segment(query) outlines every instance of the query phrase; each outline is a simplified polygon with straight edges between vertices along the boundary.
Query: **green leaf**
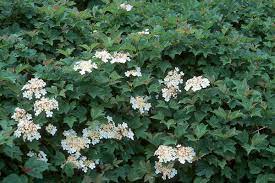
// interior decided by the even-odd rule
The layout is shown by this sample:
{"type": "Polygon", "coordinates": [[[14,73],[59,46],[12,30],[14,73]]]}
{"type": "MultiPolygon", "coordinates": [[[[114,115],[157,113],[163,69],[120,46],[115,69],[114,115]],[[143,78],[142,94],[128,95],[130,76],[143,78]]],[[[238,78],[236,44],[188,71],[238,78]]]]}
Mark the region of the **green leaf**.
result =
{"type": "Polygon", "coordinates": [[[27,183],[28,181],[27,177],[25,176],[19,176],[15,174],[11,174],[9,175],[2,180],[2,183],[27,183]]]}
{"type": "Polygon", "coordinates": [[[120,79],[123,78],[123,77],[119,75],[116,71],[114,71],[110,74],[109,78],[110,76],[111,81],[115,81],[120,79]]]}
{"type": "Polygon", "coordinates": [[[135,79],[134,78],[133,86],[136,87],[142,85],[147,85],[152,81],[152,77],[151,79],[150,75],[142,75],[142,76],[135,79]]]}
{"type": "Polygon", "coordinates": [[[44,162],[45,161],[38,160],[35,158],[31,158],[27,160],[24,165],[25,172],[29,175],[33,177],[35,177],[41,179],[43,178],[42,173],[46,170],[48,169],[48,163],[44,162]]]}
{"type": "Polygon", "coordinates": [[[217,109],[212,112],[217,116],[225,120],[227,116],[227,114],[224,109],[220,108],[217,109]]]}
{"type": "Polygon", "coordinates": [[[205,178],[200,177],[196,177],[194,181],[194,183],[206,183],[210,180],[205,178]]]}
{"type": "Polygon", "coordinates": [[[159,111],[158,113],[157,111],[157,114],[150,117],[150,118],[160,120],[162,120],[160,121],[164,120],[164,114],[163,113],[159,111]]]}
{"type": "Polygon", "coordinates": [[[154,93],[159,93],[161,85],[158,83],[153,83],[155,84],[151,84],[148,88],[149,89],[147,89],[150,94],[156,92],[154,93]]]}
{"type": "Polygon", "coordinates": [[[74,123],[77,121],[77,118],[73,116],[69,116],[71,117],[65,117],[64,119],[64,123],[68,124],[69,127],[72,128],[74,123]]]}
{"type": "Polygon", "coordinates": [[[0,71],[0,82],[1,80],[5,81],[9,81],[13,83],[15,83],[17,75],[11,72],[7,71],[0,71]]]}
{"type": "Polygon", "coordinates": [[[274,182],[275,180],[275,175],[273,174],[261,174],[257,176],[256,183],[265,183],[274,182]]]}
{"type": "Polygon", "coordinates": [[[146,173],[147,172],[146,167],[146,163],[144,161],[141,161],[133,163],[133,165],[129,170],[128,175],[128,179],[131,181],[135,181],[141,179],[146,173]]]}
{"type": "Polygon", "coordinates": [[[264,135],[257,133],[252,137],[251,141],[251,145],[255,146],[259,146],[264,145],[268,143],[266,139],[267,137],[267,135],[264,135]]]}
{"type": "Polygon", "coordinates": [[[4,153],[8,156],[13,159],[16,159],[20,161],[22,160],[21,156],[23,155],[19,147],[17,146],[13,146],[11,147],[6,145],[3,150],[4,153]]]}
{"type": "Polygon", "coordinates": [[[91,110],[90,114],[91,114],[92,119],[94,120],[105,115],[103,108],[99,106],[94,106],[91,110]]]}
{"type": "Polygon", "coordinates": [[[252,137],[251,142],[251,144],[244,144],[243,146],[246,150],[249,155],[252,150],[256,150],[258,151],[262,149],[265,149],[268,144],[268,143],[267,139],[266,141],[267,135],[264,135],[257,133],[252,137]]]}
{"type": "Polygon", "coordinates": [[[170,127],[175,125],[176,123],[174,119],[171,119],[167,121],[162,120],[161,123],[165,124],[168,130],[169,128],[170,130],[170,127]]]}
{"type": "Polygon", "coordinates": [[[186,122],[183,122],[179,123],[178,121],[177,125],[178,124],[175,128],[175,132],[174,130],[175,135],[179,138],[183,135],[186,134],[186,131],[189,126],[190,125],[186,122]]]}
{"type": "Polygon", "coordinates": [[[231,112],[227,115],[229,116],[227,117],[229,121],[231,121],[240,117],[244,116],[244,114],[239,111],[233,111],[235,112],[231,112]]]}
{"type": "Polygon", "coordinates": [[[71,163],[66,163],[63,169],[65,173],[68,177],[72,177],[74,174],[74,165],[71,163]]]}
{"type": "Polygon", "coordinates": [[[205,125],[201,123],[202,124],[197,125],[194,130],[194,132],[198,139],[200,139],[207,131],[207,125],[205,125]]]}
{"type": "Polygon", "coordinates": [[[53,158],[53,163],[58,166],[62,165],[64,163],[65,159],[65,158],[64,154],[58,151],[57,151],[54,157],[53,158]]]}

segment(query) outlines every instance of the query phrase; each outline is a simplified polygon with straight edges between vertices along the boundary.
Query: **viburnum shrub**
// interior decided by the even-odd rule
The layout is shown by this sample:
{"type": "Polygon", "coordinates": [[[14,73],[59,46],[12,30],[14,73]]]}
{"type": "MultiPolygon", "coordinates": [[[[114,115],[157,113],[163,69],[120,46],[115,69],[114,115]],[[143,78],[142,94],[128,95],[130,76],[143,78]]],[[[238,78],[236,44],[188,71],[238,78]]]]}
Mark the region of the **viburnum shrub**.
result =
{"type": "Polygon", "coordinates": [[[198,183],[215,182],[253,182],[262,183],[275,181],[274,168],[275,139],[274,134],[274,113],[275,109],[274,88],[274,29],[274,2],[270,0],[212,0],[200,1],[192,0],[150,1],[88,0],[84,1],[56,0],[1,0],[0,5],[0,101],[0,181],[5,183],[52,182],[192,182],[198,183]]]}

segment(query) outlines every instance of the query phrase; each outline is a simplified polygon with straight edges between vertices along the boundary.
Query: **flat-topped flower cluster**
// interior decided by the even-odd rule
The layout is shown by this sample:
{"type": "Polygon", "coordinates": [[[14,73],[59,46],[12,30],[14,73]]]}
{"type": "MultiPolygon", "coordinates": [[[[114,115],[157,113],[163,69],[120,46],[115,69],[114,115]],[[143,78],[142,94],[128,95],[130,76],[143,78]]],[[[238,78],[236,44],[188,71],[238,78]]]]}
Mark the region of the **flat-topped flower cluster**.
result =
{"type": "Polygon", "coordinates": [[[134,97],[131,97],[130,100],[131,105],[132,103],[132,108],[134,109],[138,109],[141,114],[142,114],[149,111],[151,107],[151,103],[148,102],[149,98],[148,96],[138,96],[134,97]]]}
{"type": "Polygon", "coordinates": [[[98,67],[96,63],[92,63],[92,61],[90,60],[86,61],[82,60],[84,61],[80,61],[76,62],[73,69],[76,71],[80,70],[79,71],[79,72],[82,76],[83,75],[87,72],[87,73],[91,73],[93,69],[98,69],[98,67]]]}
{"type": "Polygon", "coordinates": [[[179,71],[179,68],[176,67],[174,70],[169,71],[167,75],[161,83],[165,84],[164,85],[164,88],[162,90],[162,95],[165,101],[169,101],[171,98],[175,98],[177,95],[177,93],[181,92],[179,85],[183,83],[182,75],[183,77],[184,75],[184,73],[179,71]]]}
{"type": "MultiPolygon", "coordinates": [[[[78,136],[76,132],[72,129],[63,132],[64,137],[66,138],[61,141],[61,145],[64,151],[65,149],[70,155],[67,160],[67,163],[70,162],[74,164],[76,168],[80,169],[86,172],[88,167],[89,168],[91,169],[95,168],[95,161],[87,160],[86,161],[86,157],[81,155],[81,150],[89,148],[90,144],[94,145],[98,144],[101,140],[106,139],[111,139],[122,140],[123,137],[126,137],[132,140],[134,140],[134,134],[130,128],[128,127],[127,123],[124,123],[115,125],[115,124],[112,118],[108,116],[107,118],[108,122],[106,124],[102,124],[98,127],[95,129],[91,129],[85,128],[82,132],[82,136],[78,136]],[[88,163],[86,162],[90,162],[90,164],[88,163]],[[88,165],[86,166],[83,165],[88,165]]],[[[98,159],[97,162],[99,161],[98,159]]]]}
{"type": "Polygon", "coordinates": [[[41,98],[42,95],[43,97],[47,93],[44,87],[46,86],[46,83],[41,79],[37,78],[33,78],[27,82],[28,83],[24,85],[21,90],[23,91],[23,97],[28,98],[26,99],[32,100],[33,97],[37,99],[41,98]]]}
{"type": "Polygon", "coordinates": [[[92,170],[95,169],[97,164],[99,164],[99,160],[90,160],[85,156],[80,155],[82,154],[76,153],[75,154],[69,155],[64,163],[61,167],[63,168],[65,165],[69,163],[73,165],[73,167],[82,171],[86,173],[90,168],[92,170]]]}
{"type": "Polygon", "coordinates": [[[186,162],[191,163],[192,163],[196,154],[193,148],[191,147],[185,147],[181,145],[177,145],[176,148],[172,147],[173,146],[160,145],[156,151],[155,151],[154,155],[157,156],[158,160],[155,164],[155,173],[157,174],[161,173],[164,180],[168,178],[169,179],[174,177],[177,173],[177,171],[173,166],[176,160],[178,160],[181,164],[185,164],[186,162]]]}
{"type": "Polygon", "coordinates": [[[130,54],[126,52],[115,52],[112,54],[108,52],[108,51],[104,49],[105,50],[97,50],[95,53],[94,57],[99,59],[103,62],[105,63],[110,62],[111,64],[118,63],[126,63],[127,61],[131,61],[130,54]]]}
{"type": "Polygon", "coordinates": [[[31,141],[35,139],[37,140],[40,139],[41,136],[38,130],[41,129],[40,125],[33,122],[31,114],[28,113],[23,109],[17,107],[15,110],[14,114],[12,115],[12,119],[14,119],[17,123],[18,121],[17,128],[14,133],[14,136],[18,138],[22,136],[23,140],[26,141],[26,140],[31,141]]]}
{"type": "MultiPolygon", "coordinates": [[[[184,75],[184,73],[180,71],[178,67],[175,67],[175,69],[168,72],[167,76],[165,77],[163,81],[161,80],[160,82],[164,84],[164,88],[162,90],[162,95],[165,101],[169,102],[171,98],[176,98],[178,93],[181,93],[180,84],[184,83],[182,78],[184,75]]],[[[194,77],[188,80],[187,81],[184,88],[188,92],[191,88],[193,92],[200,90],[209,86],[210,84],[209,80],[206,78],[201,77],[203,76],[197,76],[199,77],[194,76],[194,77]]]]}

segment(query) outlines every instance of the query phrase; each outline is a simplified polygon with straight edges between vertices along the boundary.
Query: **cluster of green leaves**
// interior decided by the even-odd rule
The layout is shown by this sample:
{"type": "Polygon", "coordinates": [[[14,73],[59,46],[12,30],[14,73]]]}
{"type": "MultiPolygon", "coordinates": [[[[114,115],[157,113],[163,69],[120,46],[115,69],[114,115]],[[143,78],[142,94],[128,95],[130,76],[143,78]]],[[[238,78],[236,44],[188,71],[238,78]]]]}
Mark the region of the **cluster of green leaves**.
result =
{"type": "Polygon", "coordinates": [[[0,174],[2,182],[11,183],[42,182],[65,182],[160,182],[162,178],[154,173],[154,152],[160,144],[170,145],[181,144],[193,147],[198,155],[194,164],[176,165],[179,174],[168,182],[255,182],[262,183],[275,180],[274,171],[274,154],[275,150],[274,123],[275,100],[274,95],[274,29],[274,2],[270,0],[218,0],[196,1],[192,0],[128,1],[134,8],[128,12],[119,8],[121,1],[80,1],[80,5],[72,1],[38,0],[11,1],[3,0],[0,3],[0,152],[0,174]],[[68,154],[62,150],[60,143],[63,131],[72,128],[80,133],[82,129],[103,121],[105,115],[112,115],[117,123],[126,121],[135,134],[135,140],[105,141],[84,151],[85,155],[91,159],[100,159],[100,164],[96,169],[85,174],[69,166],[61,167],[68,154]],[[17,123],[10,118],[16,106],[21,106],[30,111],[32,106],[22,98],[21,89],[28,79],[37,76],[47,82],[49,95],[58,99],[59,109],[50,120],[41,115],[33,120],[42,126],[49,122],[58,127],[57,136],[51,137],[42,130],[41,134],[42,138],[38,141],[28,142],[12,137],[17,123]],[[187,92],[183,90],[176,99],[165,103],[161,95],[161,86],[158,80],[164,78],[168,71],[178,66],[185,74],[184,81],[194,76],[202,75],[211,81],[211,87],[197,92],[187,92]],[[72,65],[75,61],[92,59],[95,51],[102,49],[130,52],[132,59],[128,64],[103,64],[90,74],[83,76],[73,70],[72,65]],[[142,115],[130,108],[129,97],[138,95],[151,95],[152,108],[148,114],[142,115]],[[25,155],[30,150],[36,151],[43,150],[47,155],[49,160],[48,164],[25,155]],[[136,78],[126,78],[123,73],[135,66],[141,67],[143,76],[136,78]],[[141,35],[135,34],[147,28],[151,31],[149,35],[141,35]]]}

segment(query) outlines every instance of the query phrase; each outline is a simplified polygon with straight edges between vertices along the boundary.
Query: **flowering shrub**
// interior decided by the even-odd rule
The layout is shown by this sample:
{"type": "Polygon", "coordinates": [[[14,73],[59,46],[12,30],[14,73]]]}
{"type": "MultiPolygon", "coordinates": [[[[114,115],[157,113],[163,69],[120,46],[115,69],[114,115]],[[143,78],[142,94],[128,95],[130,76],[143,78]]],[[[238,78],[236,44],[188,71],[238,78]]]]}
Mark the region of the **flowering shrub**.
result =
{"type": "Polygon", "coordinates": [[[199,183],[214,182],[270,182],[275,180],[274,171],[274,108],[274,3],[270,0],[260,1],[256,0],[242,1],[237,0],[201,1],[186,0],[182,1],[111,1],[107,0],[65,1],[45,0],[11,1],[5,0],[0,2],[0,89],[0,181],[5,183],[52,182],[191,182],[199,183]]]}

